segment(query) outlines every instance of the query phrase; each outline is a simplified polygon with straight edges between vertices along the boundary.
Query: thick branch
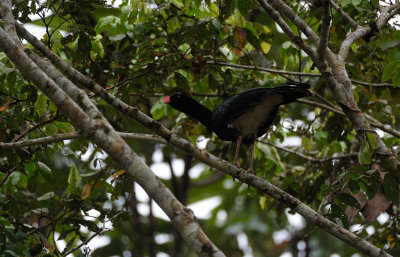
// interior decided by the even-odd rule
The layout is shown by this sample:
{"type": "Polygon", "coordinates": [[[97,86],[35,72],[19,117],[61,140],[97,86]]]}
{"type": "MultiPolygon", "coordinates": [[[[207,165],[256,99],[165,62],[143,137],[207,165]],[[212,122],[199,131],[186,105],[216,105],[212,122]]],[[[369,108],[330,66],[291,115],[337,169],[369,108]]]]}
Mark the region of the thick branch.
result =
{"type": "Polygon", "coordinates": [[[3,0],[1,1],[0,2],[0,11],[2,18],[4,26],[5,31],[15,40],[17,41],[19,40],[17,36],[15,25],[15,21],[12,12],[12,4],[11,0],[3,0]]]}
{"type": "Polygon", "coordinates": [[[339,52],[339,56],[343,61],[347,58],[349,51],[351,45],[358,39],[365,36],[370,33],[374,33],[378,32],[381,28],[385,26],[390,19],[400,10],[400,3],[398,2],[390,6],[380,8],[381,12],[375,24],[371,25],[361,26],[357,27],[357,28],[354,32],[350,33],[342,43],[339,52]]]}
{"type": "Polygon", "coordinates": [[[400,10],[400,2],[396,1],[398,3],[393,4],[389,6],[384,7],[380,6],[380,11],[381,13],[377,20],[377,25],[378,29],[380,29],[386,25],[388,21],[394,17],[394,15],[398,14],[400,10]]]}
{"type": "MultiPolygon", "coordinates": [[[[89,139],[103,149],[119,166],[127,171],[137,183],[141,185],[151,198],[153,198],[168,216],[186,241],[199,256],[225,256],[208,238],[201,229],[192,211],[181,204],[170,191],[155,175],[145,163],[140,158],[115,131],[104,117],[98,111],[83,90],[78,89],[71,83],[62,84],[64,91],[39,68],[29,58],[25,52],[25,47],[21,45],[17,46],[15,42],[0,28],[0,50],[4,52],[17,67],[26,78],[34,82],[38,88],[46,94],[49,98],[81,131],[87,135],[89,139]],[[71,96],[75,98],[85,110],[89,111],[89,116],[78,106],[71,96]]],[[[58,82],[66,82],[64,79],[58,82]]]]}
{"type": "Polygon", "coordinates": [[[349,51],[350,47],[354,42],[355,41],[360,38],[371,32],[371,28],[370,26],[366,26],[362,27],[360,26],[354,31],[350,33],[342,43],[338,54],[342,61],[343,61],[347,58],[349,51]]]}

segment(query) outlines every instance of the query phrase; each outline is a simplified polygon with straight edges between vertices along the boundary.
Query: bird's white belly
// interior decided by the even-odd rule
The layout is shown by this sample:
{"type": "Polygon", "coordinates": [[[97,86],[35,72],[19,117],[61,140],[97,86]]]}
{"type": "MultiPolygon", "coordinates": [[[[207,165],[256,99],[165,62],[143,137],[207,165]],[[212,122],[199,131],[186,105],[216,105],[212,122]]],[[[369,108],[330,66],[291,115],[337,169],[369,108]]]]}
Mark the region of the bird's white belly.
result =
{"type": "Polygon", "coordinates": [[[282,104],[282,96],[279,94],[273,94],[267,96],[254,106],[250,108],[243,113],[239,116],[231,121],[229,125],[240,131],[242,136],[245,137],[252,135],[252,136],[256,137],[259,127],[269,116],[276,106],[282,104]]]}

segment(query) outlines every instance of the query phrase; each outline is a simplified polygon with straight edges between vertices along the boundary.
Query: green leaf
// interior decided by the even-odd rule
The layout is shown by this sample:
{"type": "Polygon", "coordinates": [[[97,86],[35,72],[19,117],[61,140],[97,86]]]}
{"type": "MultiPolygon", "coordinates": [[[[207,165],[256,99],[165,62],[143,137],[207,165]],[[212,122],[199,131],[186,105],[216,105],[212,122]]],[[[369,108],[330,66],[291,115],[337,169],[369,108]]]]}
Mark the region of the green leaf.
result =
{"type": "Polygon", "coordinates": [[[67,193],[68,197],[71,193],[75,192],[75,189],[79,187],[81,185],[82,179],[78,170],[74,163],[72,163],[72,164],[68,178],[68,184],[67,193]]]}
{"type": "Polygon", "coordinates": [[[357,209],[360,208],[359,202],[357,201],[355,197],[347,193],[340,193],[337,197],[339,201],[340,201],[349,206],[357,208],[357,209]]]}
{"type": "Polygon", "coordinates": [[[47,103],[47,97],[43,93],[39,93],[39,94],[36,101],[35,106],[35,111],[39,116],[43,116],[46,109],[47,103]]]}
{"type": "Polygon", "coordinates": [[[368,198],[368,199],[372,199],[376,194],[380,186],[381,182],[381,180],[379,174],[376,172],[375,174],[362,178],[359,182],[359,184],[363,191],[367,194],[368,198]]]}
{"type": "Polygon", "coordinates": [[[374,150],[376,149],[376,138],[375,134],[370,132],[366,132],[367,137],[368,141],[370,147],[374,150]]]}
{"type": "MultiPolygon", "coordinates": [[[[361,148],[358,154],[358,160],[361,165],[368,164],[372,163],[371,162],[371,160],[374,150],[371,146],[369,141],[369,137],[366,134],[369,132],[362,134],[361,147],[361,148]]],[[[370,134],[372,134],[371,132],[370,134]]],[[[375,148],[375,145],[374,146],[375,148]]]]}
{"type": "Polygon", "coordinates": [[[28,182],[28,177],[23,173],[18,171],[14,171],[10,176],[10,180],[13,185],[17,185],[19,187],[24,188],[26,187],[28,182]]]}
{"type": "Polygon", "coordinates": [[[177,29],[181,27],[181,23],[177,17],[174,17],[170,19],[166,22],[167,26],[167,31],[170,33],[174,33],[177,29]]]}
{"type": "Polygon", "coordinates": [[[400,84],[400,72],[397,72],[393,74],[392,77],[392,81],[394,85],[395,86],[399,86],[400,84]]]}
{"type": "Polygon", "coordinates": [[[222,27],[222,25],[218,19],[213,19],[212,22],[213,26],[218,30],[220,30],[222,27]]]}
{"type": "Polygon", "coordinates": [[[371,2],[375,8],[378,8],[379,6],[379,0],[372,0],[371,2]]]}
{"type": "Polygon", "coordinates": [[[352,0],[342,0],[340,3],[341,6],[344,7],[352,3],[352,0]]]}
{"type": "Polygon", "coordinates": [[[9,89],[10,87],[10,89],[15,87],[16,79],[17,72],[15,71],[13,71],[7,74],[7,82],[6,84],[9,89]]]}
{"type": "MultiPolygon", "coordinates": [[[[218,17],[219,15],[219,9],[217,5],[213,2],[211,2],[209,6],[209,8],[212,14],[218,17]]],[[[213,21],[214,26],[215,26],[214,22],[213,21]]],[[[212,20],[214,21],[216,19],[212,20]]],[[[218,27],[217,29],[219,29],[218,27]]]]}
{"type": "Polygon", "coordinates": [[[114,16],[108,16],[100,18],[96,26],[95,30],[97,34],[99,34],[103,32],[105,32],[111,35],[115,35],[120,34],[120,30],[119,28],[121,24],[121,22],[119,18],[114,16]]]}
{"type": "Polygon", "coordinates": [[[42,201],[52,199],[55,195],[55,193],[53,192],[48,192],[37,198],[38,201],[42,201]]]}
{"type": "Polygon", "coordinates": [[[267,200],[265,196],[261,196],[259,199],[259,204],[261,208],[261,210],[265,210],[266,204],[266,200],[267,200]]]}
{"type": "Polygon", "coordinates": [[[344,227],[348,227],[349,225],[348,219],[346,214],[344,212],[338,205],[334,204],[332,204],[331,207],[331,213],[333,218],[336,218],[333,220],[337,223],[335,219],[340,219],[340,220],[343,224],[344,227]]]}
{"type": "Polygon", "coordinates": [[[387,65],[386,66],[383,71],[382,78],[381,77],[382,82],[386,82],[387,81],[391,78],[393,73],[397,70],[398,70],[398,67],[396,67],[400,64],[400,60],[396,60],[396,61],[391,62],[387,65]]]}
{"type": "Polygon", "coordinates": [[[6,227],[10,225],[12,224],[5,218],[0,216],[0,227],[6,227]]]}
{"type": "Polygon", "coordinates": [[[37,163],[40,169],[40,170],[44,171],[50,175],[52,174],[52,171],[50,167],[49,167],[44,163],[40,161],[37,163]]]}
{"type": "Polygon", "coordinates": [[[353,194],[354,194],[358,193],[360,189],[360,185],[357,183],[358,182],[354,180],[350,180],[347,185],[349,189],[350,189],[353,194]]]}
{"type": "Polygon", "coordinates": [[[55,121],[53,121],[52,124],[53,125],[61,132],[65,133],[74,132],[75,129],[74,128],[71,124],[71,123],[55,121]]]}
{"type": "Polygon", "coordinates": [[[352,3],[354,6],[358,6],[361,2],[361,0],[352,0],[352,3]]]}
{"type": "Polygon", "coordinates": [[[4,250],[4,253],[8,253],[10,255],[15,257],[19,257],[20,256],[13,251],[11,250],[4,250]]]}
{"type": "Polygon", "coordinates": [[[163,117],[165,116],[165,112],[166,104],[162,103],[159,99],[153,106],[152,105],[151,112],[153,119],[158,120],[163,117]]]}
{"type": "Polygon", "coordinates": [[[328,185],[322,185],[321,188],[320,193],[322,197],[324,197],[331,193],[332,191],[332,187],[328,185]]]}
{"type": "Polygon", "coordinates": [[[388,199],[394,203],[397,203],[399,199],[399,185],[395,176],[390,173],[387,173],[384,178],[383,183],[384,190],[385,194],[388,198],[388,199]]]}
{"type": "Polygon", "coordinates": [[[308,151],[311,151],[312,143],[312,142],[311,138],[303,136],[302,139],[301,143],[304,148],[308,151]]]}
{"type": "Polygon", "coordinates": [[[189,83],[188,80],[185,75],[186,75],[185,72],[181,71],[177,71],[179,72],[175,72],[174,74],[177,85],[177,86],[185,88],[187,87],[189,83]]]}

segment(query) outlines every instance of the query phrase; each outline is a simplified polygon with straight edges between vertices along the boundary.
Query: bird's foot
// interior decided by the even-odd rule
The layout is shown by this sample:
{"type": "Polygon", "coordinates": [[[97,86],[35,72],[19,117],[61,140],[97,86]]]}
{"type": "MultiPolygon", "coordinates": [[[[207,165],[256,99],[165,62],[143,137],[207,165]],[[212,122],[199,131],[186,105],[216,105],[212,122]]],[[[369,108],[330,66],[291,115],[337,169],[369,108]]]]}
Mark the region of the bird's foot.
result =
{"type": "MultiPolygon", "coordinates": [[[[233,166],[234,165],[239,168],[240,168],[240,165],[238,160],[234,160],[233,162],[233,166]]],[[[232,178],[234,182],[236,181],[234,177],[232,178]]]]}
{"type": "Polygon", "coordinates": [[[247,172],[252,174],[255,175],[255,173],[253,169],[254,168],[249,167],[247,171],[247,172]]]}

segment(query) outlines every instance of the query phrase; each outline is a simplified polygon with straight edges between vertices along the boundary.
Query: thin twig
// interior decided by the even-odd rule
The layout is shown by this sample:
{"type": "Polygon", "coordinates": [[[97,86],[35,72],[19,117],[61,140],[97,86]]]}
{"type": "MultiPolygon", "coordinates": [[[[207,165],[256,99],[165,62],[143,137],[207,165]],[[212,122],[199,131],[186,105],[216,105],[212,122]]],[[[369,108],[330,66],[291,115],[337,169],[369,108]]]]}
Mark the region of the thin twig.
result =
{"type": "MultiPolygon", "coordinates": [[[[0,142],[0,150],[9,149],[13,149],[37,145],[41,145],[59,142],[64,140],[68,140],[80,138],[88,138],[84,135],[76,132],[76,133],[57,134],[45,137],[10,143],[4,143],[0,142]]],[[[166,141],[162,138],[160,136],[148,134],[131,133],[117,132],[122,138],[127,139],[138,140],[142,140],[148,142],[155,143],[166,144],[166,141]]]]}
{"type": "Polygon", "coordinates": [[[393,86],[395,85],[388,83],[379,83],[365,82],[357,80],[351,79],[351,81],[353,84],[357,84],[365,86],[375,87],[378,88],[384,87],[388,87],[396,89],[400,89],[400,88],[397,88],[393,86]]]}
{"type": "Polygon", "coordinates": [[[315,158],[311,157],[290,149],[267,142],[261,140],[257,141],[271,146],[279,150],[284,151],[302,158],[312,162],[319,163],[327,162],[340,159],[354,158],[357,157],[358,153],[352,153],[335,156],[333,156],[322,158],[315,158]]]}
{"type": "Polygon", "coordinates": [[[101,228],[86,240],[72,249],[62,254],[62,257],[66,256],[81,248],[84,244],[85,245],[91,241],[91,240],[99,235],[112,230],[108,229],[106,229],[103,227],[101,228]]]}
{"type": "Polygon", "coordinates": [[[88,243],[94,238],[99,235],[113,230],[109,229],[105,229],[105,223],[113,220],[126,211],[120,210],[122,211],[117,212],[116,214],[106,221],[105,219],[103,222],[103,227],[99,228],[100,229],[96,232],[86,240],[72,249],[62,254],[62,257],[66,256],[81,248],[82,246],[87,244],[88,243]]]}
{"type": "Polygon", "coordinates": [[[331,10],[329,0],[323,0],[321,2],[323,6],[323,12],[322,23],[321,28],[320,39],[317,51],[318,57],[320,60],[324,60],[325,63],[326,61],[326,53],[328,45],[329,37],[329,33],[331,21],[331,10]]]}
{"type": "Polygon", "coordinates": [[[16,167],[11,168],[9,171],[8,171],[6,175],[0,183],[0,187],[2,187],[8,178],[16,169],[16,167]]]}
{"type": "MultiPolygon", "coordinates": [[[[320,77],[324,76],[320,73],[295,72],[293,71],[279,70],[273,69],[254,66],[244,65],[219,61],[207,61],[207,64],[217,65],[235,68],[242,69],[251,70],[255,70],[263,72],[268,72],[273,74],[284,75],[290,75],[304,77],[320,77]]],[[[393,84],[387,83],[381,83],[365,82],[357,80],[351,79],[352,84],[357,84],[365,86],[376,87],[394,87],[393,84]]]]}
{"type": "Polygon", "coordinates": [[[39,128],[47,124],[52,122],[62,116],[63,115],[55,115],[55,116],[47,120],[41,122],[37,124],[32,127],[29,127],[19,135],[12,140],[11,143],[13,143],[20,140],[22,138],[34,130],[39,128]]]}
{"type": "Polygon", "coordinates": [[[330,0],[330,3],[333,8],[353,27],[356,28],[358,25],[359,24],[355,21],[345,12],[332,0],[330,0]]]}
{"type": "MultiPolygon", "coordinates": [[[[302,49],[314,60],[316,60],[316,53],[307,43],[302,40],[300,36],[296,35],[289,25],[285,22],[280,13],[273,8],[272,7],[266,0],[258,0],[258,1],[265,11],[270,15],[286,34],[290,39],[302,49]]],[[[318,38],[316,41],[309,38],[314,44],[319,42],[318,38]]],[[[308,33],[304,33],[307,35],[308,37],[308,33]]],[[[315,37],[317,36],[314,33],[315,37]]]]}
{"type": "Polygon", "coordinates": [[[279,70],[261,67],[259,67],[255,65],[254,66],[244,65],[232,63],[228,63],[219,61],[207,61],[207,64],[211,64],[236,68],[250,70],[254,70],[272,73],[274,74],[285,75],[301,76],[314,77],[319,77],[323,76],[319,73],[313,73],[299,72],[289,71],[279,70]]]}
{"type": "Polygon", "coordinates": [[[313,90],[313,92],[312,90],[313,96],[314,96],[322,102],[329,106],[333,107],[331,108],[335,108],[339,110],[341,109],[335,105],[324,97],[317,92],[313,90]]]}

